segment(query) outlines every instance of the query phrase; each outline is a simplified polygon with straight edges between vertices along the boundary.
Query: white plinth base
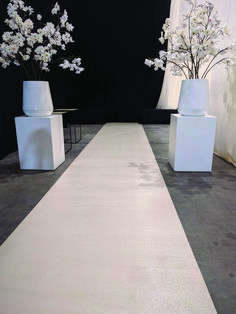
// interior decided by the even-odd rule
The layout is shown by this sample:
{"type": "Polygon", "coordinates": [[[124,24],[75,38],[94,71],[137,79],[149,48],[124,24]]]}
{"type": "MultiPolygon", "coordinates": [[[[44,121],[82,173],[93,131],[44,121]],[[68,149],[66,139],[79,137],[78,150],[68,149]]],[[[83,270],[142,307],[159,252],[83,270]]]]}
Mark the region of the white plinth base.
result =
{"type": "Polygon", "coordinates": [[[64,142],[62,119],[62,115],[51,115],[53,116],[37,117],[33,117],[23,116],[15,118],[16,129],[18,148],[21,169],[38,170],[55,170],[61,163],[65,161],[64,142]]]}
{"type": "Polygon", "coordinates": [[[207,115],[207,116],[196,117],[188,116],[183,116],[179,114],[172,114],[171,117],[169,144],[169,163],[175,171],[189,171],[210,172],[212,169],[212,164],[214,144],[216,121],[216,117],[207,115]]]}

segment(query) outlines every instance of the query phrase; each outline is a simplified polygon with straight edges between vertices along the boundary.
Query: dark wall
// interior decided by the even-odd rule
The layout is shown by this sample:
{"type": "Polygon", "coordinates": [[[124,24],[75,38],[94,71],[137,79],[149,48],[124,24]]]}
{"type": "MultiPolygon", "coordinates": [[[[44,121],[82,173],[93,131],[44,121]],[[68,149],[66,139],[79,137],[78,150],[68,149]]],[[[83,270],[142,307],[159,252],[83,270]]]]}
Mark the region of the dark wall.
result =
{"type": "MultiPolygon", "coordinates": [[[[59,0],[60,8],[68,10],[69,20],[75,27],[73,34],[75,42],[68,47],[68,55],[72,53],[82,58],[82,65],[86,70],[79,75],[56,68],[50,72],[47,78],[50,84],[53,101],[55,108],[64,108],[79,107],[82,118],[82,123],[120,122],[142,122],[142,110],[155,108],[161,89],[163,77],[163,71],[156,72],[144,65],[144,58],[156,56],[159,49],[164,48],[158,41],[162,25],[166,17],[169,16],[170,0],[162,0],[161,5],[155,0],[119,0],[113,1],[105,0],[97,1],[91,0],[85,1],[59,0]]],[[[6,69],[0,68],[0,89],[1,93],[0,128],[0,158],[16,149],[14,117],[22,114],[22,81],[26,79],[20,68],[12,66],[6,69]]],[[[26,4],[35,8],[35,13],[39,13],[49,20],[51,7],[56,1],[46,0],[25,0],[26,4]]],[[[7,17],[6,8],[9,0],[0,0],[0,28],[1,34],[6,27],[3,21],[7,17]]]]}

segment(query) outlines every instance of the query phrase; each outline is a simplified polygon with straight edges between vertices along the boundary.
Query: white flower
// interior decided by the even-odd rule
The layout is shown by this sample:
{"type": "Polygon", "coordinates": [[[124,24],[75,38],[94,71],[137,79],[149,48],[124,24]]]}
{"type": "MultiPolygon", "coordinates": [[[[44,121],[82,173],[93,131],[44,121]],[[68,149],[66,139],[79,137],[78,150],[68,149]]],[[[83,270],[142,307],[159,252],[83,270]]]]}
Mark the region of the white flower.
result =
{"type": "Polygon", "coordinates": [[[161,32],[161,38],[160,36],[159,41],[162,43],[160,44],[164,44],[165,40],[165,38],[163,36],[163,32],[161,32]]]}
{"type": "Polygon", "coordinates": [[[164,63],[163,60],[156,58],[154,60],[154,69],[156,72],[159,68],[163,68],[164,63]]]}
{"type": "Polygon", "coordinates": [[[72,61],[74,62],[78,65],[82,64],[81,63],[81,58],[76,58],[72,61]]]}
{"type": "Polygon", "coordinates": [[[56,3],[53,8],[51,12],[53,13],[51,14],[57,14],[58,12],[59,10],[60,12],[60,7],[57,2],[56,3]]]}
{"type": "Polygon", "coordinates": [[[16,44],[12,44],[8,47],[10,48],[9,51],[10,56],[11,54],[15,54],[18,53],[19,49],[19,48],[16,44]]]}
{"type": "Polygon", "coordinates": [[[29,29],[33,29],[34,25],[31,19],[27,19],[24,23],[23,28],[29,29]]]}
{"type": "Polygon", "coordinates": [[[15,23],[13,19],[8,20],[10,19],[6,19],[4,22],[13,30],[18,28],[17,24],[15,23]]]}
{"type": "Polygon", "coordinates": [[[42,34],[35,33],[31,33],[31,35],[27,37],[27,42],[30,47],[32,47],[37,43],[41,43],[43,42],[43,38],[42,34]]]}
{"type": "Polygon", "coordinates": [[[83,70],[84,72],[84,68],[81,67],[76,70],[75,71],[76,74],[80,74],[83,70]]]}
{"type": "Polygon", "coordinates": [[[66,29],[69,31],[73,31],[74,27],[73,25],[67,22],[66,25],[66,29]]]}
{"type": "Polygon", "coordinates": [[[61,18],[60,19],[60,20],[62,27],[65,27],[65,25],[68,20],[68,15],[66,10],[64,10],[64,12],[61,18]]]}
{"type": "Polygon", "coordinates": [[[144,63],[148,66],[150,67],[155,64],[154,63],[152,60],[147,59],[146,58],[144,63]]]}
{"type": "Polygon", "coordinates": [[[165,60],[166,58],[167,52],[163,51],[165,50],[160,50],[162,51],[159,51],[159,55],[162,60],[165,60]]]}
{"type": "Polygon", "coordinates": [[[55,35],[48,40],[50,40],[50,44],[58,46],[61,46],[62,37],[60,32],[58,31],[57,31],[53,34],[55,35]]]}
{"type": "Polygon", "coordinates": [[[25,55],[20,52],[21,58],[22,56],[23,61],[25,61],[29,60],[30,56],[26,54],[27,55],[25,55]]]}
{"type": "Polygon", "coordinates": [[[13,20],[15,21],[15,25],[16,24],[20,27],[22,27],[23,23],[22,19],[19,15],[15,15],[13,20]]]}
{"type": "Polygon", "coordinates": [[[159,40],[161,43],[162,44],[166,43],[165,42],[165,41],[164,37],[160,37],[159,40]]]}
{"type": "Polygon", "coordinates": [[[66,33],[62,35],[62,39],[65,43],[66,44],[70,42],[73,42],[73,40],[70,34],[66,32],[66,33]]]}
{"type": "Polygon", "coordinates": [[[66,69],[70,67],[70,64],[68,60],[64,60],[64,62],[62,64],[58,65],[64,69],[66,69]]]}
{"type": "Polygon", "coordinates": [[[3,41],[8,42],[12,40],[12,38],[13,32],[8,32],[8,31],[2,34],[4,35],[2,37],[3,41]]]}
{"type": "Polygon", "coordinates": [[[42,18],[43,17],[39,14],[37,14],[37,19],[39,22],[42,18]]]}
{"type": "Polygon", "coordinates": [[[10,60],[6,60],[5,58],[0,57],[0,62],[3,68],[5,68],[10,65],[10,60]]]}
{"type": "Polygon", "coordinates": [[[35,53],[39,55],[43,53],[44,51],[44,47],[43,46],[39,46],[35,49],[35,53]]]}
{"type": "Polygon", "coordinates": [[[48,37],[49,36],[53,35],[55,31],[55,25],[53,23],[49,22],[48,21],[46,25],[43,29],[43,34],[48,37]]]}
{"type": "Polygon", "coordinates": [[[73,59],[71,63],[67,60],[65,59],[59,66],[63,68],[64,69],[70,69],[70,71],[74,71],[76,74],[80,74],[83,70],[84,72],[84,68],[80,67],[81,63],[81,59],[79,58],[75,58],[77,59],[73,59]]]}

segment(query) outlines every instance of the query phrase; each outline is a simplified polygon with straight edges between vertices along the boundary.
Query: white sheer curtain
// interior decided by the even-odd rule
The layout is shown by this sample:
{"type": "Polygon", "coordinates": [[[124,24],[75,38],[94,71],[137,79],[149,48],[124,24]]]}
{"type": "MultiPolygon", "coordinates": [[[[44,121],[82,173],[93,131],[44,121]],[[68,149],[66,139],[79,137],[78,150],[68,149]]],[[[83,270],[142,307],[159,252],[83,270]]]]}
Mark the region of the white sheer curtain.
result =
{"type": "MultiPolygon", "coordinates": [[[[169,69],[169,66],[167,65],[165,72],[162,89],[161,92],[159,100],[157,106],[157,108],[162,109],[175,109],[177,108],[179,95],[181,84],[182,79],[181,77],[177,77],[172,75],[169,69]]],[[[179,18],[187,8],[186,1],[182,0],[172,0],[171,3],[170,12],[170,16],[172,23],[173,26],[178,25],[178,22],[179,18]]]]}
{"type": "MultiPolygon", "coordinates": [[[[215,68],[208,77],[210,85],[210,95],[209,114],[213,115],[217,117],[216,137],[215,144],[215,153],[221,156],[236,165],[236,66],[229,72],[226,71],[223,66],[220,65],[215,68]]],[[[180,88],[182,78],[173,77],[167,68],[165,75],[161,94],[156,108],[177,108],[180,88]]],[[[215,5],[215,9],[219,11],[219,15],[223,23],[227,24],[232,32],[230,40],[235,42],[236,38],[236,21],[235,17],[236,7],[236,0],[210,0],[215,5]]],[[[170,16],[174,24],[177,24],[179,16],[186,10],[186,2],[183,0],[172,0],[170,14],[170,16]]]]}
{"type": "MultiPolygon", "coordinates": [[[[209,114],[215,115],[217,118],[216,138],[215,145],[215,153],[223,157],[234,164],[236,167],[236,66],[229,72],[225,71],[224,67],[220,65],[221,66],[215,68],[212,72],[209,78],[210,84],[210,99],[209,114]]],[[[236,21],[235,17],[236,7],[236,0],[214,0],[215,8],[218,10],[223,21],[227,23],[232,33],[230,39],[236,41],[236,21]]]]}

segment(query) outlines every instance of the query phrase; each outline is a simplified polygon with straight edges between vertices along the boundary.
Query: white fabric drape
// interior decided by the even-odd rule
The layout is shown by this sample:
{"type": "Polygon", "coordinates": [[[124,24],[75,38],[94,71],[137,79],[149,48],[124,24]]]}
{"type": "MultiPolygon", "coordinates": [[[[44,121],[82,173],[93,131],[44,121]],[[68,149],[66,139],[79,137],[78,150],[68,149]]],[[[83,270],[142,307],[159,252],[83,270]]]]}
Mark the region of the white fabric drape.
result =
{"type": "MultiPolygon", "coordinates": [[[[230,71],[226,71],[222,65],[220,65],[213,70],[209,78],[210,84],[210,95],[209,114],[215,115],[217,118],[216,138],[215,145],[215,153],[221,156],[236,165],[236,66],[230,71]]],[[[236,9],[236,0],[214,0],[215,8],[219,11],[219,15],[222,17],[222,21],[225,21],[228,25],[232,33],[230,39],[236,41],[236,21],[235,17],[236,9]]]]}
{"type": "MultiPolygon", "coordinates": [[[[213,115],[217,117],[217,121],[215,145],[215,153],[221,156],[236,165],[236,67],[233,67],[231,71],[225,71],[223,64],[215,67],[208,76],[210,88],[210,93],[209,114],[213,115]]],[[[168,68],[167,68],[160,97],[156,108],[177,108],[180,88],[182,78],[172,76],[168,68]]],[[[227,24],[232,33],[230,39],[231,42],[236,40],[236,21],[235,17],[236,9],[236,0],[211,0],[219,14],[223,24],[227,24]]],[[[172,0],[171,5],[170,16],[174,24],[177,25],[179,17],[186,11],[186,2],[183,0],[172,0]]],[[[222,47],[226,44],[222,42],[222,47]]],[[[229,42],[228,38],[225,43],[229,42]]]]}
{"type": "MultiPolygon", "coordinates": [[[[157,108],[162,109],[177,109],[179,95],[181,84],[182,78],[180,77],[173,76],[170,71],[170,67],[171,66],[167,65],[165,72],[162,89],[161,92],[159,100],[157,106],[157,108]]],[[[170,16],[172,23],[173,27],[178,25],[179,18],[187,8],[186,1],[182,0],[172,0],[171,3],[170,12],[170,16]]]]}

